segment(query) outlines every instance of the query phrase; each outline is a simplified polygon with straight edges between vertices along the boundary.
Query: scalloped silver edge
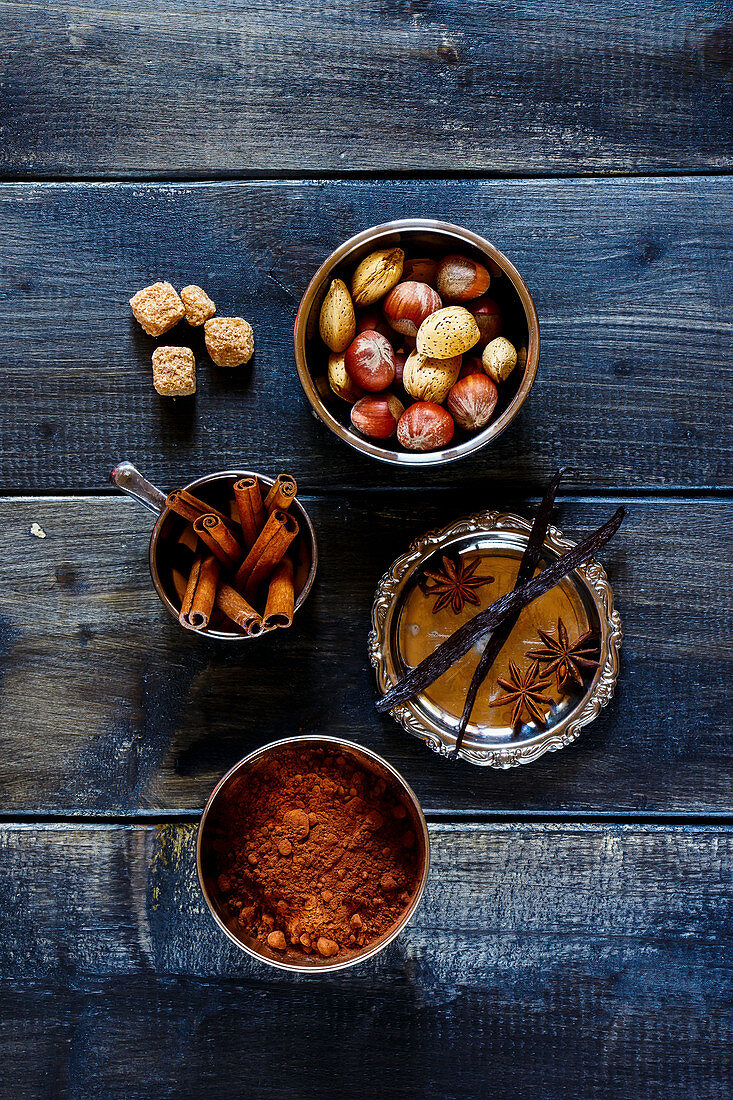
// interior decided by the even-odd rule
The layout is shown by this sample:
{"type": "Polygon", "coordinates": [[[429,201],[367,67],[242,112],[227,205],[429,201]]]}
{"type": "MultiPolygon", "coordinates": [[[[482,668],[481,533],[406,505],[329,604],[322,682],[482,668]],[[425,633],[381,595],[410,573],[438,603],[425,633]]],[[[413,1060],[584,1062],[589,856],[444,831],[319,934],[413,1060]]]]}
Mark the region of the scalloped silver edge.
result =
{"type": "MultiPolygon", "coordinates": [[[[619,673],[622,632],[620,616],[614,605],[613,593],[605,571],[598,561],[592,559],[576,570],[594,596],[604,628],[606,653],[601,673],[581,710],[565,723],[560,723],[534,743],[521,747],[500,747],[482,750],[461,749],[459,755],[471,764],[506,769],[535,761],[546,753],[557,751],[574,742],[582,731],[612,699],[619,673]]],[[[407,552],[395,560],[379,582],[373,602],[368,647],[370,660],[375,669],[378,688],[383,696],[392,685],[386,674],[385,646],[388,635],[388,618],[404,578],[423,559],[448,540],[467,534],[486,534],[493,530],[507,530],[528,534],[532,525],[520,516],[492,511],[484,511],[462,519],[442,529],[429,532],[411,543],[407,552]]],[[[407,732],[420,739],[434,752],[447,757],[454,752],[454,741],[444,741],[439,734],[427,728],[422,718],[408,702],[389,712],[407,732]]],[[[575,546],[557,527],[549,526],[545,545],[562,554],[575,546]]]]}

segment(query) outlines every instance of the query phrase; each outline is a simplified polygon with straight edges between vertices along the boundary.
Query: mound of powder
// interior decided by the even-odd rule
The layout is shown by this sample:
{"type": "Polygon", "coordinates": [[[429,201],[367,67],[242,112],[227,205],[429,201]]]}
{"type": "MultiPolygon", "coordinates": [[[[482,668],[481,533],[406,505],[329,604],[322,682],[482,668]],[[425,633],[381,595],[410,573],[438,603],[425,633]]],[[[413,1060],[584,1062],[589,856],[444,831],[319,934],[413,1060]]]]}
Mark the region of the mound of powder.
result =
{"type": "Polygon", "coordinates": [[[214,848],[217,885],[229,915],[245,933],[286,957],[314,954],[327,958],[357,953],[391,930],[410,902],[418,883],[420,857],[412,814],[398,787],[365,770],[352,757],[333,754],[322,748],[303,750],[296,747],[257,763],[225,799],[214,823],[214,848]]]}

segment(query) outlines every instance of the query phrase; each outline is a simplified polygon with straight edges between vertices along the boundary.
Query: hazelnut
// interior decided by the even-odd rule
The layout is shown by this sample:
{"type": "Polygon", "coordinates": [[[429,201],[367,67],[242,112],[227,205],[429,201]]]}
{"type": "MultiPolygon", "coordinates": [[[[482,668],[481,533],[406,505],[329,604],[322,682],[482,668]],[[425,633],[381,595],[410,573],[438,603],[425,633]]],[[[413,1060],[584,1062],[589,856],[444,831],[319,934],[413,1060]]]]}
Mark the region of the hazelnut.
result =
{"type": "Polygon", "coordinates": [[[499,304],[492,298],[486,295],[470,303],[467,307],[476,320],[481,335],[479,345],[482,347],[487,343],[502,334],[503,324],[499,304]]]}
{"type": "Polygon", "coordinates": [[[506,380],[516,366],[517,360],[517,353],[510,341],[503,337],[497,337],[488,344],[484,349],[482,356],[483,367],[486,374],[497,384],[506,380]]]}
{"type": "Polygon", "coordinates": [[[440,262],[436,275],[436,287],[443,298],[454,301],[465,301],[474,299],[485,293],[490,284],[490,274],[485,266],[466,256],[452,254],[447,256],[440,262]]]}
{"type": "Polygon", "coordinates": [[[485,426],[491,418],[498,399],[498,391],[493,381],[484,374],[475,373],[457,381],[448,394],[446,405],[457,425],[467,431],[475,431],[485,426]]]}
{"type": "Polygon", "coordinates": [[[458,376],[459,380],[472,374],[484,374],[483,364],[481,358],[476,356],[463,357],[461,369],[458,376]]]}
{"type": "Polygon", "coordinates": [[[414,280],[426,283],[431,286],[435,286],[435,281],[438,265],[438,261],[428,258],[416,258],[414,259],[407,259],[404,264],[402,276],[403,280],[414,280]]]}
{"type": "Polygon", "coordinates": [[[498,262],[490,258],[486,258],[485,262],[492,279],[498,279],[504,275],[503,269],[498,262]]]}
{"type": "Polygon", "coordinates": [[[442,404],[457,379],[461,364],[461,355],[444,360],[419,355],[413,351],[406,361],[403,378],[403,386],[408,394],[417,399],[442,404]]]}
{"type": "Polygon", "coordinates": [[[367,331],[356,336],[347,349],[345,355],[345,364],[352,381],[367,391],[374,392],[387,388],[394,380],[396,367],[393,348],[385,337],[374,331],[367,331]]]}
{"type": "Polygon", "coordinates": [[[407,355],[402,352],[395,352],[395,384],[401,386],[403,383],[404,370],[406,363],[407,355]]]}
{"type": "Polygon", "coordinates": [[[400,247],[375,251],[368,255],[356,268],[351,281],[351,290],[354,302],[358,305],[368,305],[372,304],[388,293],[396,284],[402,275],[405,253],[400,247]]]}
{"type": "Polygon", "coordinates": [[[431,402],[417,402],[408,408],[398,422],[398,440],[406,449],[418,451],[438,450],[448,445],[454,435],[454,422],[449,413],[439,405],[431,402]]]}
{"type": "Polygon", "coordinates": [[[416,349],[421,355],[442,359],[464,354],[480,340],[480,332],[476,321],[467,309],[461,306],[448,306],[433,313],[423,321],[418,331],[416,341],[416,349]]]}
{"type": "Polygon", "coordinates": [[[398,422],[404,411],[404,406],[393,394],[375,396],[367,395],[355,403],[351,411],[351,424],[360,432],[370,438],[386,440],[395,434],[398,422]]]}
{"type": "Polygon", "coordinates": [[[383,335],[388,339],[392,339],[395,334],[385,319],[379,307],[374,306],[357,312],[356,319],[356,334],[366,331],[376,331],[383,335]]]}
{"type": "Polygon", "coordinates": [[[344,353],[338,354],[333,353],[329,356],[328,367],[328,382],[332,391],[339,397],[352,404],[362,396],[364,391],[353,382],[346,369],[344,353]]]}
{"type": "Polygon", "coordinates": [[[319,323],[320,335],[327,347],[334,353],[344,352],[354,338],[356,327],[354,307],[347,287],[341,279],[333,279],[321,307],[319,323]]]}
{"type": "Polygon", "coordinates": [[[438,293],[424,282],[410,281],[400,283],[389,293],[384,304],[384,316],[395,331],[404,335],[415,336],[423,320],[442,307],[442,301],[438,293]]]}

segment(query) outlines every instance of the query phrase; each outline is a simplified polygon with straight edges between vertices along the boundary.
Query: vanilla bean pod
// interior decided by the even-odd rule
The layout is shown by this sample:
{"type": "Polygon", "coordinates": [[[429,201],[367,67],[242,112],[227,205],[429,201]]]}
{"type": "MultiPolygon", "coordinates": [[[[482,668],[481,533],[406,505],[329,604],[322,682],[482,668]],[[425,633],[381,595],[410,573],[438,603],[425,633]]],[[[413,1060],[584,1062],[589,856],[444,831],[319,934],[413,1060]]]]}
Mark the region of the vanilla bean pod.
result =
{"type": "MultiPolygon", "coordinates": [[[[548,486],[532,524],[516,578],[514,590],[520,588],[530,580],[533,576],[541,557],[558,487],[566,468],[560,468],[548,486]]],[[[473,709],[478,692],[499,653],[508,639],[518,620],[520,611],[516,611],[503,621],[488,640],[469,686],[457,733],[454,755],[458,756],[473,709]]]]}
{"type": "Polygon", "coordinates": [[[521,610],[535,599],[544,594],[575,569],[599,551],[618,529],[627,513],[625,507],[619,507],[610,520],[572,549],[553,562],[548,568],[521,587],[505,595],[460,628],[376,702],[376,709],[381,712],[388,711],[422,691],[465,655],[475,643],[496,629],[509,615],[521,610]]]}

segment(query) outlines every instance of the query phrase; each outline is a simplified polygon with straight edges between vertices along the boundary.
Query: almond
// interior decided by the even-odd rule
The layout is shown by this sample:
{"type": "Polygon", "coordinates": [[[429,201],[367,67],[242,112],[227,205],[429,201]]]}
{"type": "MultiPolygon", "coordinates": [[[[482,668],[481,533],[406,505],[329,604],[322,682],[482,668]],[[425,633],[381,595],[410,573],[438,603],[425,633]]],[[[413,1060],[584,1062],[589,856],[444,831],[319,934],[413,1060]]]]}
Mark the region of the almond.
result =
{"type": "Polygon", "coordinates": [[[444,360],[422,356],[413,351],[406,361],[402,381],[403,387],[409,395],[419,400],[442,404],[458,377],[462,360],[460,355],[444,360]]]}
{"type": "Polygon", "coordinates": [[[344,351],[354,338],[356,327],[354,305],[345,283],[340,279],[334,279],[331,284],[323,302],[320,313],[319,329],[323,341],[332,352],[339,353],[344,351]]]}
{"type": "Polygon", "coordinates": [[[447,359],[465,353],[480,340],[480,331],[475,319],[464,306],[448,306],[433,313],[424,320],[418,330],[416,348],[421,355],[441,359],[447,359]]]}
{"type": "Polygon", "coordinates": [[[354,382],[346,370],[344,353],[333,353],[329,356],[328,365],[328,382],[332,391],[339,397],[352,404],[360,398],[364,393],[363,389],[354,382]]]}
{"type": "Polygon", "coordinates": [[[379,250],[369,254],[357,267],[352,277],[351,288],[354,302],[362,306],[372,304],[389,292],[401,278],[404,264],[405,252],[399,248],[379,250]]]}
{"type": "Polygon", "coordinates": [[[517,365],[517,352],[513,344],[505,338],[501,336],[489,342],[484,349],[482,357],[483,368],[486,374],[497,384],[505,381],[517,365]]]}

